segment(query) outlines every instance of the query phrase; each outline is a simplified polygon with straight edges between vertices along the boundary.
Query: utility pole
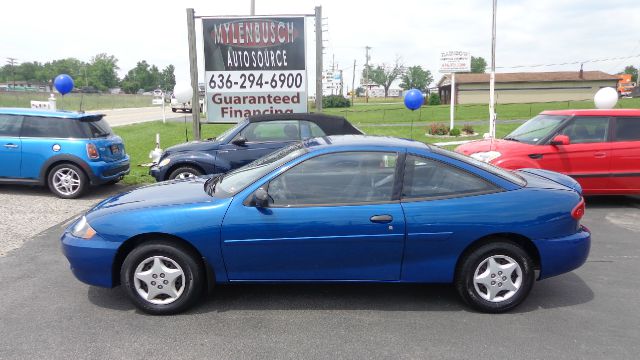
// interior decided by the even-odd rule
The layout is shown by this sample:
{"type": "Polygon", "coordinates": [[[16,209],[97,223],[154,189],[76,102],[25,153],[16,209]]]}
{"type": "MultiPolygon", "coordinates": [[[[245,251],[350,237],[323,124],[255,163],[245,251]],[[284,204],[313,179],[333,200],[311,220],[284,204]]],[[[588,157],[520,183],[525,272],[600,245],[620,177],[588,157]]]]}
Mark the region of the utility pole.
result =
{"type": "Polygon", "coordinates": [[[193,8],[187,8],[188,43],[189,47],[190,76],[191,84],[193,91],[191,104],[193,124],[193,135],[195,140],[201,140],[200,131],[200,110],[199,97],[198,74],[197,64],[196,45],[195,22],[195,14],[193,8]]]}
{"type": "Polygon", "coordinates": [[[331,80],[331,94],[334,95],[335,95],[334,91],[335,89],[335,85],[334,87],[333,81],[335,78],[335,54],[332,54],[332,61],[331,80]]]}
{"type": "Polygon", "coordinates": [[[344,87],[343,80],[343,70],[339,70],[340,74],[340,88],[339,95],[343,96],[343,85],[344,87]]]}
{"type": "Polygon", "coordinates": [[[354,58],[353,70],[352,87],[351,100],[352,98],[352,107],[354,103],[355,91],[355,77],[356,65],[356,61],[354,58]]]}
{"type": "Polygon", "coordinates": [[[316,88],[315,105],[315,109],[318,113],[322,112],[322,82],[323,60],[323,51],[322,28],[322,6],[315,6],[315,18],[316,52],[316,88]]]}
{"type": "Polygon", "coordinates": [[[496,20],[497,0],[493,0],[493,9],[492,32],[491,64],[490,83],[490,101],[489,108],[490,116],[489,133],[491,138],[495,138],[496,129],[495,126],[496,119],[495,104],[495,62],[496,40],[496,20]]]}
{"type": "Polygon", "coordinates": [[[11,66],[12,72],[13,87],[14,91],[16,87],[15,74],[15,65],[17,61],[17,59],[16,58],[8,57],[7,63],[11,66]]]}
{"type": "Polygon", "coordinates": [[[255,0],[251,0],[251,2],[250,15],[253,16],[255,15],[255,0]]]}
{"type": "Polygon", "coordinates": [[[369,59],[370,61],[369,50],[372,48],[368,46],[365,47],[366,52],[365,63],[365,102],[369,103],[368,102],[369,96],[369,85],[368,87],[369,79],[369,59]]]}

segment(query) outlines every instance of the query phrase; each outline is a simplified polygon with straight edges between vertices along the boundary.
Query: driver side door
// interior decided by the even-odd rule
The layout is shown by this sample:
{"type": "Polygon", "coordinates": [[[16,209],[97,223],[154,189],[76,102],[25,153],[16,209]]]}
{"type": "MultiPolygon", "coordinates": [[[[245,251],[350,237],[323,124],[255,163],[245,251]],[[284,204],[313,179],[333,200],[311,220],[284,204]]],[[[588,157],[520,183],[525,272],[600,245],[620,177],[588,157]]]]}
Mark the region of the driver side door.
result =
{"type": "Polygon", "coordinates": [[[258,207],[250,203],[249,199],[235,198],[227,213],[222,226],[222,250],[228,277],[231,281],[250,280],[399,280],[405,233],[405,218],[395,190],[397,153],[375,152],[345,152],[317,156],[296,165],[260,187],[268,191],[271,200],[268,207],[258,207]]]}

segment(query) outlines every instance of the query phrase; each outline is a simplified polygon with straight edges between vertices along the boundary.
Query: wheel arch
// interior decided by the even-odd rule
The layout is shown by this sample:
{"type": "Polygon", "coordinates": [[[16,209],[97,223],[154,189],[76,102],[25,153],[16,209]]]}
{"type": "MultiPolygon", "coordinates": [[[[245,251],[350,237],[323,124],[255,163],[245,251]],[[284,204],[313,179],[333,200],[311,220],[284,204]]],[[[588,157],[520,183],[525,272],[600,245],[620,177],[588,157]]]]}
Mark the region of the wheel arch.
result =
{"type": "Polygon", "coordinates": [[[44,186],[48,186],[48,179],[50,174],[54,167],[63,164],[70,164],[78,167],[84,174],[88,178],[90,182],[93,182],[93,173],[88,166],[82,159],[71,156],[59,156],[61,157],[50,158],[42,167],[40,174],[40,181],[44,186]]]}
{"type": "Polygon", "coordinates": [[[502,241],[505,239],[514,244],[522,248],[531,258],[535,270],[540,270],[541,265],[540,254],[532,240],[525,236],[515,233],[503,232],[505,233],[495,233],[484,236],[474,241],[466,247],[457,259],[455,275],[457,278],[463,259],[475,250],[484,245],[495,242],[502,241]]]}
{"type": "Polygon", "coordinates": [[[168,180],[170,175],[177,169],[181,167],[190,167],[194,168],[198,170],[203,174],[207,174],[207,172],[201,165],[196,162],[194,162],[186,160],[181,160],[181,161],[174,164],[170,166],[168,170],[165,172],[165,176],[163,180],[168,180]]]}
{"type": "Polygon", "coordinates": [[[201,252],[190,242],[178,236],[160,232],[150,232],[136,235],[126,240],[118,249],[114,258],[112,268],[112,286],[120,285],[120,272],[125,259],[129,253],[137,247],[147,242],[158,240],[177,243],[184,248],[191,252],[195,259],[202,265],[205,270],[204,276],[206,285],[210,289],[215,281],[215,277],[212,266],[208,262],[201,252]]]}

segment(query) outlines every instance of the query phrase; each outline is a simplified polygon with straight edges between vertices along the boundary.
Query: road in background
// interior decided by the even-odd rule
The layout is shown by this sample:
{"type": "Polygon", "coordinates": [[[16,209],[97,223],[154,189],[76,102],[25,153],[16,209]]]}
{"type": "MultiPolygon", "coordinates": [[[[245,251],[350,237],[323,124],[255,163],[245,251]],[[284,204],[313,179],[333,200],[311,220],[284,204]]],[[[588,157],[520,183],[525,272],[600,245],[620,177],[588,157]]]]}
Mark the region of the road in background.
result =
{"type": "Polygon", "coordinates": [[[587,211],[583,223],[592,230],[592,251],[586,264],[573,272],[537,282],[527,300],[518,308],[508,314],[492,315],[477,313],[462,305],[452,286],[440,285],[353,284],[348,285],[241,285],[216,287],[212,296],[187,313],[168,317],[146,315],[137,311],[125,296],[121,288],[105,289],[82,284],[74,278],[60,249],[61,226],[51,228],[0,260],[0,288],[2,292],[0,311],[0,359],[112,359],[151,357],[157,353],[173,359],[219,358],[224,359],[377,359],[382,358],[405,359],[636,359],[640,351],[640,276],[640,226],[640,199],[628,197],[587,198],[587,211]]]}
{"type": "MultiPolygon", "coordinates": [[[[133,108],[127,108],[107,110],[89,111],[89,113],[100,113],[106,115],[105,120],[113,127],[158,120],[162,120],[162,106],[153,106],[155,107],[133,108]]],[[[166,120],[184,119],[185,115],[187,117],[187,121],[191,121],[192,118],[191,113],[175,112],[177,113],[172,113],[170,106],[165,106],[166,120]]]]}

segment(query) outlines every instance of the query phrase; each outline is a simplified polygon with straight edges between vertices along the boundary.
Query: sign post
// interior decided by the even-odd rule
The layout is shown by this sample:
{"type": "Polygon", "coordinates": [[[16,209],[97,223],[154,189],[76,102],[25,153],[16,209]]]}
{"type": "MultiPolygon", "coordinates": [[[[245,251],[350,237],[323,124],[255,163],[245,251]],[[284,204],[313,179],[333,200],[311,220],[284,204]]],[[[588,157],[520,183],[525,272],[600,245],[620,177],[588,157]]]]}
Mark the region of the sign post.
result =
{"type": "Polygon", "coordinates": [[[205,75],[207,123],[236,122],[248,116],[263,114],[288,113],[307,113],[307,82],[305,40],[305,16],[295,16],[214,17],[203,19],[205,75]]]}
{"type": "Polygon", "coordinates": [[[451,74],[451,89],[450,93],[451,97],[450,104],[450,131],[454,126],[455,96],[456,95],[455,82],[455,72],[470,72],[471,68],[471,57],[469,52],[461,51],[447,51],[445,52],[441,52],[440,63],[441,63],[440,70],[441,73],[446,73],[451,74]]]}

